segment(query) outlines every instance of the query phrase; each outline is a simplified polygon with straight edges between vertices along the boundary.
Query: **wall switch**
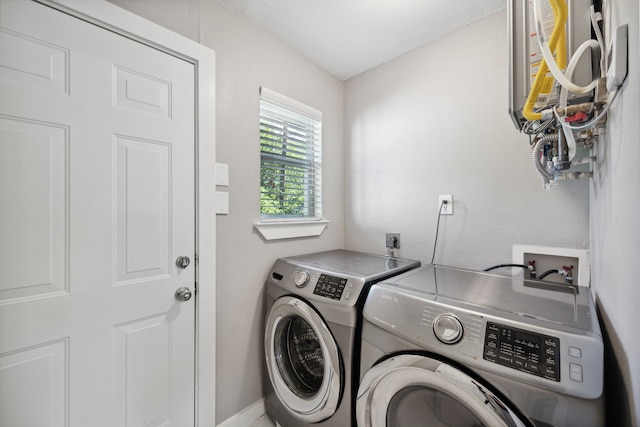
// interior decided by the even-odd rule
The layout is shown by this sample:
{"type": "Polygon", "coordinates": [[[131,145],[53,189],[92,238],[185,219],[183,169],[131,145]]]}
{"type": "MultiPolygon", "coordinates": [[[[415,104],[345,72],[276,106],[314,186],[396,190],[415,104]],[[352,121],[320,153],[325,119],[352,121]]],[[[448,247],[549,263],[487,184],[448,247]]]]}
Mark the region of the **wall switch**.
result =
{"type": "Polygon", "coordinates": [[[216,191],[215,195],[216,207],[215,207],[217,215],[225,215],[229,213],[229,192],[222,192],[216,191]]]}
{"type": "Polygon", "coordinates": [[[216,182],[214,183],[218,186],[229,186],[229,171],[228,164],[216,163],[215,168],[215,176],[216,182]]]}
{"type": "Polygon", "coordinates": [[[438,204],[440,211],[439,213],[442,215],[453,215],[453,196],[451,195],[440,195],[439,197],[438,204]]]}

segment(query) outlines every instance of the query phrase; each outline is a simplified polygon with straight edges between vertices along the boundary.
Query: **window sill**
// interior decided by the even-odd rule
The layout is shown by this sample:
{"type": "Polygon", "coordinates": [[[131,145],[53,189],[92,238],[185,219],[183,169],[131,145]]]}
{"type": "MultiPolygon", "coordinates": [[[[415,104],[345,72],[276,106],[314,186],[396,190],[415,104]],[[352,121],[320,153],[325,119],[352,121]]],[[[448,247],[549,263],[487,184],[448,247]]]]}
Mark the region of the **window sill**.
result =
{"type": "Polygon", "coordinates": [[[315,221],[267,222],[258,222],[254,223],[254,227],[258,230],[265,240],[272,240],[307,237],[313,237],[321,235],[329,222],[328,220],[317,220],[315,221]]]}

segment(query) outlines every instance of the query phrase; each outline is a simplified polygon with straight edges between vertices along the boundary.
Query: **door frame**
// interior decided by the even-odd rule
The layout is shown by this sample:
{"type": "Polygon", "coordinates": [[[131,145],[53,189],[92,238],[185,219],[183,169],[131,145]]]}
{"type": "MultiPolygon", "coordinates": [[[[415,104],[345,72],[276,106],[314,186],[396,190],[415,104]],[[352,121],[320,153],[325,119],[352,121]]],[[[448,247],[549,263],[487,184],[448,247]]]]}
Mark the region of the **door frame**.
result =
{"type": "Polygon", "coordinates": [[[215,185],[215,51],[103,0],[33,0],[98,26],[155,48],[194,64],[196,89],[195,122],[196,226],[196,276],[197,290],[195,298],[195,409],[195,426],[215,426],[216,354],[215,338],[216,324],[216,250],[215,185]]]}

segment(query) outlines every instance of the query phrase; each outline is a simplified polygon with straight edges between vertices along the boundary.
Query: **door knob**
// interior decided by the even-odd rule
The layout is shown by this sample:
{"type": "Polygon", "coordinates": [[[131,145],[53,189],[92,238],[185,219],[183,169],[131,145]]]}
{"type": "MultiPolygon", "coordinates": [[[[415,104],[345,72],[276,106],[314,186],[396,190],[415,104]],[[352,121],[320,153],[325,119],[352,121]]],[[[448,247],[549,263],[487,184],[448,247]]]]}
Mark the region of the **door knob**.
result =
{"type": "Polygon", "coordinates": [[[190,264],[190,260],[188,256],[179,256],[176,260],[176,264],[178,268],[184,269],[185,268],[190,264]]]}
{"type": "Polygon", "coordinates": [[[175,298],[179,301],[187,301],[192,298],[192,293],[190,289],[186,287],[181,287],[176,290],[175,294],[175,298]]]}

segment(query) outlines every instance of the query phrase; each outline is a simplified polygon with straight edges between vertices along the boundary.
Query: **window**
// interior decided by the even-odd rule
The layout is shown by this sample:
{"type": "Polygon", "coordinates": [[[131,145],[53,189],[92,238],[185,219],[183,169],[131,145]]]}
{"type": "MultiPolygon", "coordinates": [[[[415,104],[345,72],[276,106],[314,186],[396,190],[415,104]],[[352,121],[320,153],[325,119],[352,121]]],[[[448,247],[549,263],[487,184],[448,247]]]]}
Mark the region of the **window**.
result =
{"type": "Polygon", "coordinates": [[[322,202],[321,147],[322,113],[316,110],[263,87],[261,91],[260,108],[260,149],[261,153],[260,178],[260,216],[262,221],[269,220],[285,221],[289,220],[304,221],[322,219],[322,202]]]}

